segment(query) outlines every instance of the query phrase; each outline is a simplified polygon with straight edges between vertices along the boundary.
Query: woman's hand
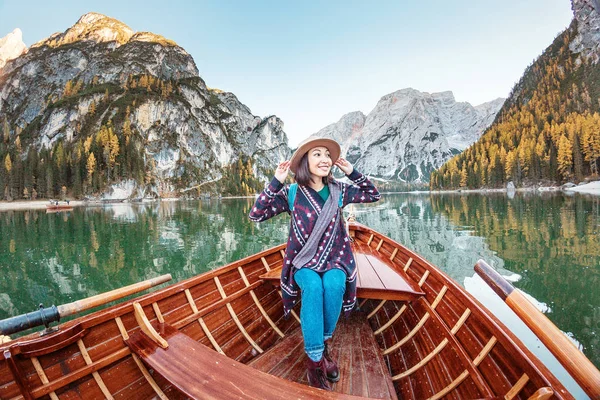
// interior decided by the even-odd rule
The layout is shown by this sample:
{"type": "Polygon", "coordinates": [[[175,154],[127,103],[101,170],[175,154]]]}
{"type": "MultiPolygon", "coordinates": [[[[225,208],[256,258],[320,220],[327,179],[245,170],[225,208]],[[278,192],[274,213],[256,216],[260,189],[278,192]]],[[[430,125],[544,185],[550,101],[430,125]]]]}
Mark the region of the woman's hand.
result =
{"type": "Polygon", "coordinates": [[[335,163],[335,164],[345,175],[349,175],[353,172],[354,168],[353,168],[352,164],[345,159],[340,157],[335,163]]]}
{"type": "Polygon", "coordinates": [[[285,181],[288,175],[290,166],[290,162],[291,161],[288,160],[281,162],[278,166],[275,173],[275,178],[281,182],[282,184],[286,182],[285,181]]]}

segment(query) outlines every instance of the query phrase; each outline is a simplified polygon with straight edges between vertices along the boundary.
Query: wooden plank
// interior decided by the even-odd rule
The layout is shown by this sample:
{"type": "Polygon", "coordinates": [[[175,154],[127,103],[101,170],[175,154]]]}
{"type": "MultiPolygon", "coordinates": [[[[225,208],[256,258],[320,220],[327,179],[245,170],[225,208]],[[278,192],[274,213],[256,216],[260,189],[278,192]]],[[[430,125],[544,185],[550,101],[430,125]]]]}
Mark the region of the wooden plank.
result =
{"type": "Polygon", "coordinates": [[[137,321],[140,328],[144,333],[162,347],[164,348],[169,347],[167,343],[156,331],[149,322],[141,306],[138,302],[134,302],[133,304],[136,321],[137,321]]]}
{"type": "Polygon", "coordinates": [[[114,363],[131,354],[130,349],[126,347],[111,353],[111,354],[96,361],[92,364],[81,368],[73,372],[67,374],[45,385],[43,385],[32,390],[32,394],[34,398],[39,398],[67,385],[107,366],[114,363]]]}
{"type": "Polygon", "coordinates": [[[368,238],[367,246],[370,246],[370,244],[372,241],[374,237],[374,234],[371,234],[369,240],[368,238]]]}
{"type": "Polygon", "coordinates": [[[515,398],[518,394],[525,386],[529,380],[529,378],[526,373],[521,376],[521,377],[504,397],[505,400],[511,400],[515,398]]]}
{"type": "Polygon", "coordinates": [[[554,392],[552,388],[548,387],[544,387],[539,389],[533,394],[533,395],[528,398],[528,400],[547,400],[551,398],[554,394],[554,392]]]}
{"type": "MultiPolygon", "coordinates": [[[[48,384],[50,382],[49,381],[37,357],[33,357],[32,356],[31,361],[43,385],[44,384],[48,384]]],[[[49,393],[49,397],[53,400],[58,400],[58,397],[54,391],[53,391],[49,393]]]]}
{"type": "Polygon", "coordinates": [[[169,349],[162,349],[140,332],[136,332],[127,343],[136,354],[156,372],[177,388],[180,393],[191,398],[200,399],[230,399],[265,398],[280,400],[299,399],[349,399],[348,396],[324,391],[279,378],[262,372],[215,352],[200,344],[165,323],[164,330],[164,335],[169,343],[169,349]]]}
{"type": "Polygon", "coordinates": [[[160,323],[164,323],[165,321],[158,305],[156,302],[153,302],[152,305],[154,311],[156,315],[158,320],[160,323]]]}
{"type": "MultiPolygon", "coordinates": [[[[354,320],[349,322],[359,325],[358,333],[360,340],[360,349],[362,353],[362,365],[353,366],[354,371],[364,374],[367,385],[367,390],[366,397],[380,399],[397,399],[396,392],[387,367],[382,357],[377,343],[374,338],[372,330],[363,315],[357,314],[354,320]]],[[[345,350],[339,347],[338,352],[342,352],[345,350]]],[[[358,393],[353,392],[352,395],[358,395],[358,393]]]]}
{"type": "Polygon", "coordinates": [[[357,265],[359,277],[359,281],[357,281],[357,287],[360,282],[360,288],[367,288],[384,289],[385,287],[383,283],[375,271],[373,266],[369,260],[364,253],[354,253],[354,257],[357,265]]]}
{"type": "MultiPolygon", "coordinates": [[[[100,376],[98,372],[94,371],[92,375],[106,399],[113,400],[113,398],[111,394],[100,376]]],[[[93,362],[82,340],[80,338],[77,343],[79,349],[82,356],[84,360],[87,365],[92,365],[93,362]]]]}
{"type": "MultiPolygon", "coordinates": [[[[195,312],[191,315],[189,315],[176,322],[170,324],[176,328],[176,329],[180,329],[204,316],[213,312],[218,309],[223,307],[226,303],[231,302],[240,297],[244,295],[250,291],[256,289],[264,283],[262,281],[258,281],[254,283],[249,287],[246,287],[232,294],[225,299],[221,298],[217,301],[214,301],[205,307],[195,312]]],[[[188,304],[190,304],[188,298],[188,304]]],[[[221,297],[220,294],[217,296],[221,297]]]]}
{"type": "MultiPolygon", "coordinates": [[[[215,349],[217,351],[222,354],[225,354],[219,345],[206,324],[202,317],[198,317],[197,321],[200,325],[205,335],[209,340],[211,344],[215,349]]],[[[185,289],[185,293],[188,303],[193,311],[194,315],[199,313],[199,312],[190,292],[189,289],[185,289]]]]}
{"type": "MultiPolygon", "coordinates": [[[[157,384],[146,368],[140,360],[136,354],[132,354],[132,358],[140,371],[146,380],[150,385],[154,391],[159,397],[162,400],[168,400],[168,398],[157,384]]],[[[115,320],[124,341],[128,341],[129,336],[126,330],[120,317],[116,317],[115,320]]]]}
{"type": "Polygon", "coordinates": [[[405,273],[409,268],[410,266],[413,261],[412,256],[407,262],[404,267],[403,270],[405,273]]]}
{"type": "MultiPolygon", "coordinates": [[[[260,353],[264,352],[260,346],[252,339],[240,321],[237,315],[233,309],[230,303],[226,303],[226,307],[232,319],[242,334],[253,348],[260,353]]],[[[226,299],[227,297],[220,282],[219,278],[215,276],[214,280],[221,295],[223,299],[226,299]]]]}
{"type": "Polygon", "coordinates": [[[457,322],[451,331],[452,335],[455,335],[462,326],[471,313],[470,309],[466,308],[464,312],[460,319],[457,322]]]}
{"type": "Polygon", "coordinates": [[[269,265],[264,257],[262,257],[260,258],[264,266],[267,271],[270,271],[271,269],[269,265]]]}
{"type": "Polygon", "coordinates": [[[494,346],[496,344],[497,340],[494,336],[492,336],[486,345],[481,351],[478,355],[473,361],[474,366],[479,366],[479,365],[483,359],[487,356],[494,346]]]}
{"type": "Polygon", "coordinates": [[[382,238],[376,248],[376,251],[379,251],[381,247],[384,242],[384,239],[382,238]]]}
{"type": "Polygon", "coordinates": [[[430,271],[428,270],[426,270],[419,282],[418,285],[420,288],[424,284],[428,277],[430,273],[430,271]]]}
{"type": "MultiPolygon", "coordinates": [[[[272,320],[263,307],[253,290],[250,290],[251,296],[255,304],[265,319],[280,337],[284,337],[285,336],[277,326],[272,320]]],[[[238,267],[239,272],[246,286],[249,288],[250,284],[242,268],[238,267]]]]}
{"type": "Polygon", "coordinates": [[[441,352],[448,343],[448,339],[444,338],[436,348],[422,359],[415,365],[411,368],[404,372],[396,375],[392,377],[392,380],[397,380],[405,377],[410,375],[425,365],[434,357],[441,352]]]}
{"type": "Polygon", "coordinates": [[[452,382],[441,391],[437,393],[428,400],[435,400],[440,399],[447,395],[447,394],[453,390],[461,383],[466,379],[469,374],[468,371],[465,370],[452,382]]]}
{"type": "Polygon", "coordinates": [[[413,329],[403,338],[395,344],[384,351],[383,354],[386,355],[394,351],[400,347],[413,337],[422,327],[426,323],[430,316],[430,315],[427,311],[420,320],[417,325],[415,325],[413,329]]]}
{"type": "Polygon", "coordinates": [[[390,261],[393,261],[396,255],[399,250],[398,248],[394,248],[394,250],[391,255],[390,257],[390,261]]]}
{"type": "Polygon", "coordinates": [[[27,389],[24,378],[20,369],[16,362],[12,353],[10,349],[6,349],[3,353],[4,358],[7,363],[15,381],[20,390],[21,394],[25,400],[30,400],[33,398],[31,394],[27,389]]]}
{"type": "Polygon", "coordinates": [[[368,314],[367,318],[369,319],[373,317],[381,308],[386,302],[386,300],[382,300],[371,312],[371,313],[368,314]]]}
{"type": "Polygon", "coordinates": [[[394,323],[404,312],[407,308],[406,304],[404,304],[401,308],[393,317],[389,319],[387,323],[380,327],[374,334],[377,335],[382,333],[394,323]]]}

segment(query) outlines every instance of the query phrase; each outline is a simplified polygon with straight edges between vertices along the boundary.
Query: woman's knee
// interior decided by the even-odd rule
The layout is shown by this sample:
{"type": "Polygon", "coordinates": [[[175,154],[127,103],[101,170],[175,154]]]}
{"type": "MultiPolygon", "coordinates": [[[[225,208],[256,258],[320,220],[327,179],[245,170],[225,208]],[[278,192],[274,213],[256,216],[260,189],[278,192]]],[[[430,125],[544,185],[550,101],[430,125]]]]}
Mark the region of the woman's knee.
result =
{"type": "Polygon", "coordinates": [[[343,293],[345,291],[346,281],[346,274],[341,270],[337,269],[333,269],[325,273],[323,277],[323,287],[326,292],[334,291],[343,293]]]}
{"type": "Polygon", "coordinates": [[[301,289],[303,295],[323,295],[323,283],[321,278],[318,273],[309,269],[302,268],[295,273],[295,278],[296,282],[301,289]]]}

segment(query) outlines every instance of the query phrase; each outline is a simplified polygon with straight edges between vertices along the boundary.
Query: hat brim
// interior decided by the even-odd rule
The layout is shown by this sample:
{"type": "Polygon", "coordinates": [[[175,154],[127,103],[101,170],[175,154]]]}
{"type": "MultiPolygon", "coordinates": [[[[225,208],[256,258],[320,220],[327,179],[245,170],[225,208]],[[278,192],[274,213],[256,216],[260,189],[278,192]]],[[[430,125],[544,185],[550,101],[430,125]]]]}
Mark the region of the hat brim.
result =
{"type": "Polygon", "coordinates": [[[299,166],[301,160],[304,155],[311,149],[317,147],[325,147],[329,150],[332,163],[335,163],[339,158],[341,153],[341,149],[339,144],[335,140],[326,138],[314,138],[306,141],[301,144],[291,157],[290,162],[290,170],[295,174],[299,166]]]}

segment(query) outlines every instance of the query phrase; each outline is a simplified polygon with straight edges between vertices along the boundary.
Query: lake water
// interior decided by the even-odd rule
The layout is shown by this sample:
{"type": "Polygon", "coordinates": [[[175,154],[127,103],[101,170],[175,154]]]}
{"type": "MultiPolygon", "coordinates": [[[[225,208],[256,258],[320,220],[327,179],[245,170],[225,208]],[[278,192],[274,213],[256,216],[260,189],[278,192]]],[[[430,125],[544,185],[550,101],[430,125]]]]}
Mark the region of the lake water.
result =
{"type": "MultiPolygon", "coordinates": [[[[259,225],[246,219],[253,199],[200,200],[80,208],[64,213],[47,214],[43,211],[12,211],[0,213],[0,268],[3,278],[0,282],[0,319],[35,310],[40,302],[46,306],[66,303],[166,273],[171,273],[175,282],[282,243],[286,238],[289,216],[282,215],[259,225]]],[[[415,251],[442,269],[479,298],[482,284],[474,275],[473,266],[478,259],[483,259],[532,297],[556,325],[574,339],[596,366],[600,366],[600,238],[600,198],[580,195],[518,193],[512,200],[505,194],[405,194],[384,195],[379,203],[355,206],[356,220],[379,231],[415,251]]]]}

